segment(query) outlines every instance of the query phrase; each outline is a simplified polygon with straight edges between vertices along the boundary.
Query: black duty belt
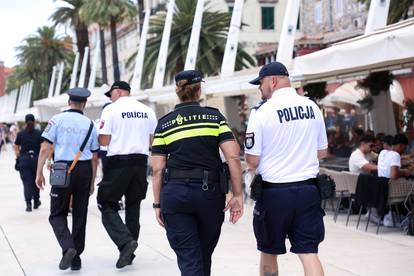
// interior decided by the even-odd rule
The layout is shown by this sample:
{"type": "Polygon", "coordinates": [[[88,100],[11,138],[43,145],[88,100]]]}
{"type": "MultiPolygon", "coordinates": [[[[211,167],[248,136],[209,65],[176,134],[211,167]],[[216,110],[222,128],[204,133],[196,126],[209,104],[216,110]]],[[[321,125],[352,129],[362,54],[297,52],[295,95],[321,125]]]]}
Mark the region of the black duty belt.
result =
{"type": "Polygon", "coordinates": [[[147,166],[148,160],[148,156],[143,154],[130,154],[128,155],[120,155],[108,156],[108,161],[112,164],[113,164],[121,166],[126,165],[130,165],[147,166]]]}
{"type": "Polygon", "coordinates": [[[294,182],[280,183],[275,183],[264,181],[263,182],[263,187],[264,189],[269,188],[282,188],[300,186],[311,185],[315,185],[316,183],[316,179],[308,179],[306,180],[294,182]]]}
{"type": "Polygon", "coordinates": [[[178,180],[176,179],[182,180],[186,182],[195,181],[199,181],[203,183],[203,186],[209,184],[219,183],[220,181],[220,173],[217,171],[209,171],[201,169],[185,170],[170,169],[166,169],[165,176],[164,180],[167,181],[174,180],[178,180]]]}
{"type": "Polygon", "coordinates": [[[38,151],[30,150],[28,151],[27,151],[21,154],[26,155],[35,156],[36,155],[37,156],[38,155],[38,151]]]}

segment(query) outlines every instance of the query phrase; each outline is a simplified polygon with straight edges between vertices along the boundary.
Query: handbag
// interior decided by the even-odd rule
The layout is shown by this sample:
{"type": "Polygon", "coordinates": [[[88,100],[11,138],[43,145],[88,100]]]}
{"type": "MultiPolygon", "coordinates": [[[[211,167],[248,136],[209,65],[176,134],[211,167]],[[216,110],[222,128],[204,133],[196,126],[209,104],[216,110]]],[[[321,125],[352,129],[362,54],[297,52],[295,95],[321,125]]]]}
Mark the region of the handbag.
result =
{"type": "Polygon", "coordinates": [[[329,176],[325,174],[318,174],[316,183],[321,197],[321,200],[325,200],[334,197],[336,189],[336,186],[334,180],[329,176]]]}
{"type": "Polygon", "coordinates": [[[70,184],[70,175],[79,159],[81,155],[82,151],[83,151],[90,136],[93,128],[93,122],[91,121],[87,134],[82,144],[70,166],[65,162],[56,162],[51,166],[50,179],[50,185],[55,188],[67,188],[70,184]]]}

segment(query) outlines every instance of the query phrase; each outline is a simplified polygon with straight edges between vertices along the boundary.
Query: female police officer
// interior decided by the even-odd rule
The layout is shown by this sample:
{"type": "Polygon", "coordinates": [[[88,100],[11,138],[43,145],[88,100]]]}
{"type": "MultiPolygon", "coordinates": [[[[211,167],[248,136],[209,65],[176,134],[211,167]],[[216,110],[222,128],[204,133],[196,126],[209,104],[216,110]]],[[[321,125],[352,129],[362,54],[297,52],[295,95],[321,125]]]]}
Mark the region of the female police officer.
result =
{"type": "Polygon", "coordinates": [[[179,72],[175,77],[176,83],[176,91],[181,103],[176,106],[174,110],[160,119],[156,129],[152,149],[153,185],[156,218],[160,225],[166,228],[168,238],[170,245],[177,255],[177,261],[182,275],[210,275],[211,261],[211,256],[219,239],[225,211],[230,210],[230,221],[235,224],[243,213],[243,205],[241,179],[241,167],[239,157],[239,146],[235,141],[232,133],[228,126],[224,117],[217,109],[209,107],[201,107],[198,102],[201,95],[201,86],[202,76],[200,72],[193,70],[179,72]],[[223,177],[221,173],[222,165],[219,153],[219,147],[223,152],[229,165],[232,183],[233,197],[224,209],[226,189],[220,189],[220,175],[223,182],[223,177]]]}

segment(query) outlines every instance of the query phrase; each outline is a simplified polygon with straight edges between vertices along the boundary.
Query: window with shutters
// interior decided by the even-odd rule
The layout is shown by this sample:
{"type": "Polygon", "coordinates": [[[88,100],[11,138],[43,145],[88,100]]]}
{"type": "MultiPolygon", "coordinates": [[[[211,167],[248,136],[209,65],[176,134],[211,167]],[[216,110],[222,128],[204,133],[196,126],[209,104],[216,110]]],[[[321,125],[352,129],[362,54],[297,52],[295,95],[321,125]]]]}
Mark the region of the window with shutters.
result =
{"type": "Polygon", "coordinates": [[[262,29],[265,30],[273,30],[275,27],[275,19],[274,12],[275,14],[274,7],[261,7],[262,23],[262,29]]]}

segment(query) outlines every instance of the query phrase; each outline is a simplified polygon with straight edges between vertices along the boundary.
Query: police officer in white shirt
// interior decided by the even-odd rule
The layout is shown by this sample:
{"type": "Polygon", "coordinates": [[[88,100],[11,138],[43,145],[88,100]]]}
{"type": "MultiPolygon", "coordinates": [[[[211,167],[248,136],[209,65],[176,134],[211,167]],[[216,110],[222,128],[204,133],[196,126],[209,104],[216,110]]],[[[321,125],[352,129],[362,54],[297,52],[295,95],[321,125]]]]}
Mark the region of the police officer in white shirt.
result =
{"type": "Polygon", "coordinates": [[[370,135],[363,135],[360,140],[358,148],[351,154],[349,161],[349,171],[355,173],[367,173],[369,174],[375,172],[378,166],[372,163],[378,156],[372,150],[374,143],[374,137],[370,135]]]}
{"type": "Polygon", "coordinates": [[[298,95],[295,89],[291,87],[288,72],[284,65],[278,62],[273,62],[264,66],[259,73],[259,77],[251,81],[251,84],[258,85],[263,97],[267,99],[256,111],[253,117],[249,119],[245,142],[246,160],[250,171],[261,175],[263,180],[263,189],[261,198],[256,201],[253,224],[258,248],[261,252],[260,275],[278,275],[277,255],[286,254],[285,241],[286,237],[290,239],[291,247],[290,251],[297,254],[302,262],[306,275],[323,275],[323,269],[317,254],[319,244],[324,238],[323,211],[320,206],[320,196],[316,185],[316,179],[319,169],[318,159],[326,157],[328,145],[323,117],[317,105],[307,98],[298,95]]]}
{"type": "Polygon", "coordinates": [[[130,87],[128,83],[121,81],[116,81],[105,95],[111,98],[112,103],[102,111],[101,122],[99,133],[99,141],[101,145],[108,146],[107,150],[108,164],[103,178],[99,185],[97,199],[99,208],[102,214],[102,222],[110,237],[117,246],[120,252],[116,267],[121,268],[132,263],[135,257],[134,252],[138,245],[138,239],[140,227],[139,221],[141,201],[145,198],[148,184],[146,177],[149,148],[157,122],[155,114],[151,109],[130,96],[130,87]],[[118,201],[125,195],[125,224],[118,213],[119,207],[118,201]]]}
{"type": "Polygon", "coordinates": [[[412,172],[409,170],[401,169],[401,156],[405,151],[409,143],[407,137],[403,134],[397,134],[392,141],[392,150],[387,150],[385,149],[380,152],[378,159],[378,177],[384,177],[392,179],[396,179],[400,177],[406,177],[410,176],[412,172]]]}

